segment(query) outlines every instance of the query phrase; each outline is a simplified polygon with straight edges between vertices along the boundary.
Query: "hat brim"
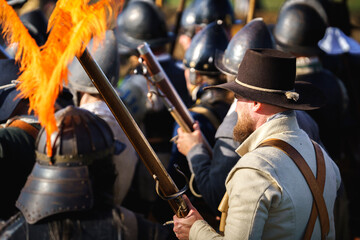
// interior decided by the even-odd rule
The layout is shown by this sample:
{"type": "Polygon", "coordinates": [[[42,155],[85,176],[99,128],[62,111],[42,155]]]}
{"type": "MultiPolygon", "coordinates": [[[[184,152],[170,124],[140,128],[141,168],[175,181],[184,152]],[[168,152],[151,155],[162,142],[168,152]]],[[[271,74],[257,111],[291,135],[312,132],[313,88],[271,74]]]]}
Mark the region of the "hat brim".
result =
{"type": "Polygon", "coordinates": [[[321,107],[326,104],[326,99],[323,93],[317,88],[313,85],[307,82],[297,81],[295,83],[295,90],[293,90],[299,94],[299,99],[296,101],[292,99],[287,98],[284,93],[272,92],[267,92],[249,88],[232,81],[227,83],[211,86],[206,88],[220,88],[228,90],[233,92],[239,95],[244,98],[249,100],[256,101],[273,105],[290,109],[299,110],[312,110],[317,109],[321,107]]]}
{"type": "Polygon", "coordinates": [[[224,55],[224,51],[216,50],[215,55],[215,59],[214,63],[216,68],[221,72],[224,74],[229,75],[235,76],[237,75],[237,71],[234,71],[226,66],[223,62],[224,55]]]}
{"type": "Polygon", "coordinates": [[[168,32],[168,33],[167,37],[154,39],[150,40],[142,39],[139,40],[127,35],[120,27],[117,34],[117,36],[118,42],[125,46],[129,48],[136,49],[139,45],[145,43],[143,42],[147,42],[150,47],[158,47],[168,43],[175,40],[174,34],[172,32],[168,32]]]}

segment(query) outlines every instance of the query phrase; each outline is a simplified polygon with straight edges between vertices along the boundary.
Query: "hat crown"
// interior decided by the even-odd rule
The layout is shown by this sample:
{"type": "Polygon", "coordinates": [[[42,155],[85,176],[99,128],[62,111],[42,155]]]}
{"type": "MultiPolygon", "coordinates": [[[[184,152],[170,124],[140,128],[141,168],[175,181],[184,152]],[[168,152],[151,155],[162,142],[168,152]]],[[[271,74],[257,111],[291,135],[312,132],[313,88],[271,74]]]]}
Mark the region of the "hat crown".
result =
{"type": "Polygon", "coordinates": [[[296,73],[296,59],[293,55],[273,49],[248,49],[246,52],[243,60],[239,67],[237,78],[239,82],[250,87],[259,88],[266,90],[271,90],[290,91],[294,89],[294,85],[296,73]]]}

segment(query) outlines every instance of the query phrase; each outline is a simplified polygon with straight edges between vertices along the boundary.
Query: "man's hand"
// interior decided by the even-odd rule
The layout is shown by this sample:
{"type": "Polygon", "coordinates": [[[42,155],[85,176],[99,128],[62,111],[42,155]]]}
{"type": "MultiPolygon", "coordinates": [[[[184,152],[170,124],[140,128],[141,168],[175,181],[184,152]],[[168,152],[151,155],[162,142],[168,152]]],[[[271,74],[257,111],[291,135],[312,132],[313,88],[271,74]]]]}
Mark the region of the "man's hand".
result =
{"type": "Polygon", "coordinates": [[[196,121],[193,126],[194,131],[190,133],[184,132],[182,128],[180,128],[177,130],[178,136],[177,140],[176,140],[178,151],[184,155],[185,157],[191,148],[195,146],[195,145],[203,142],[202,136],[198,122],[196,121]]]}
{"type": "Polygon", "coordinates": [[[187,216],[183,218],[180,218],[175,215],[173,216],[174,224],[173,230],[179,240],[185,240],[189,239],[189,232],[191,227],[195,221],[204,219],[202,217],[196,209],[191,203],[190,201],[184,193],[183,198],[187,205],[190,210],[187,216]]]}

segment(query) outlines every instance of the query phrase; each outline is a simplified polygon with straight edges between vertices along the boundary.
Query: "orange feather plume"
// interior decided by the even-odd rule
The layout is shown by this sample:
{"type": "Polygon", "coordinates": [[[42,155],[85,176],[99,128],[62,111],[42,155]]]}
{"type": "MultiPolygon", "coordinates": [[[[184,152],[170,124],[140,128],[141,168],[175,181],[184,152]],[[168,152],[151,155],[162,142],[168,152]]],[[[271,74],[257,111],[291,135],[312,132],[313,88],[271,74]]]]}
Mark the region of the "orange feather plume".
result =
{"type": "Polygon", "coordinates": [[[122,1],[112,0],[100,0],[92,4],[89,3],[90,0],[59,0],[56,5],[49,19],[48,27],[49,35],[46,43],[40,48],[37,46],[35,41],[28,32],[13,9],[7,4],[5,0],[0,0],[0,20],[3,27],[3,33],[9,43],[17,43],[18,49],[15,58],[16,61],[20,62],[20,68],[21,74],[18,79],[20,83],[17,88],[21,91],[21,97],[28,98],[30,103],[30,111],[33,110],[38,117],[40,124],[46,129],[47,135],[47,152],[48,156],[52,156],[52,148],[50,140],[51,135],[57,128],[54,114],[55,110],[54,105],[59,93],[62,89],[63,84],[67,84],[68,71],[67,66],[73,60],[74,56],[80,56],[91,39],[94,38],[95,45],[101,41],[104,37],[105,32],[108,28],[110,23],[115,19],[120,9],[122,1]]]}

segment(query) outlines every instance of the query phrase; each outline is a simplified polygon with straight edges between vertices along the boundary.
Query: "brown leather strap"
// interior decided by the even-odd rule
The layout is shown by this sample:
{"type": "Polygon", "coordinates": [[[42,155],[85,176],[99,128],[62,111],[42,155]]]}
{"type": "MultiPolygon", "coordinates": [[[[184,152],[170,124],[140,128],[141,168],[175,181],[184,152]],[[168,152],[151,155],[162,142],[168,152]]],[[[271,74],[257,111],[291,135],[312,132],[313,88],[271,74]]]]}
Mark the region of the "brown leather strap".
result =
{"type": "Polygon", "coordinates": [[[312,193],[319,217],[320,221],[321,229],[321,239],[325,239],[330,229],[329,218],[325,202],[323,196],[323,191],[318,184],[316,179],[310,168],[306,162],[297,150],[289,144],[282,140],[278,139],[268,139],[259,145],[259,147],[268,146],[272,146],[277,148],[281,150],[292,159],[297,166],[300,170],[304,177],[312,193]]]}
{"type": "MultiPolygon", "coordinates": [[[[325,177],[326,173],[324,157],[322,152],[319,146],[316,142],[312,141],[315,150],[317,162],[317,183],[319,184],[319,188],[321,189],[323,194],[325,182],[325,177]]],[[[311,213],[303,239],[307,240],[311,239],[316,220],[318,216],[317,208],[316,207],[315,202],[313,202],[311,213]]]]}
{"type": "Polygon", "coordinates": [[[23,130],[33,137],[35,140],[39,131],[37,128],[28,123],[18,119],[15,119],[6,126],[9,127],[15,127],[19,128],[23,130]]]}

